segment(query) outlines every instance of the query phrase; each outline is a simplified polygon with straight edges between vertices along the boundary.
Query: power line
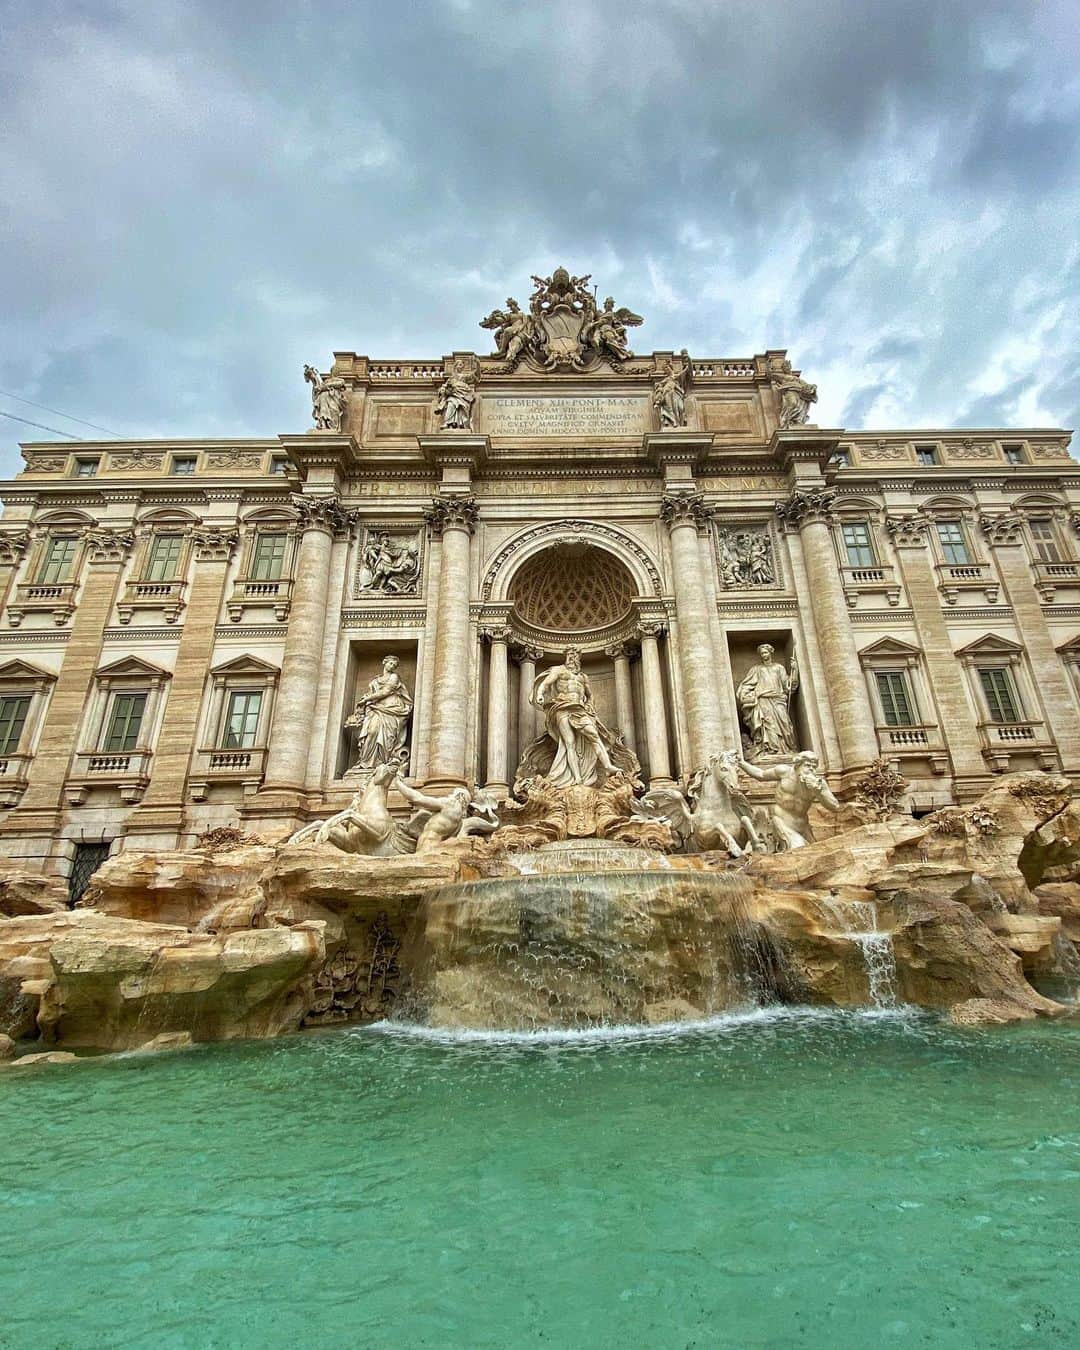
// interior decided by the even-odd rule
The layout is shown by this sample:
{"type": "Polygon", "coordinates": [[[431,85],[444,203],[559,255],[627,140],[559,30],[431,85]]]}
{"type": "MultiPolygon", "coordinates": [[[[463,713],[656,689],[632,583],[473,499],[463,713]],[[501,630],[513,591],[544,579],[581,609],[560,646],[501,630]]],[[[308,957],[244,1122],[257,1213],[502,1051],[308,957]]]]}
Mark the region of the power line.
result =
{"type": "Polygon", "coordinates": [[[12,398],[17,401],[64,418],[106,433],[119,439],[121,434],[84,419],[78,418],[63,412],[10,393],[6,391],[0,390],[0,395],[12,398]]]}
{"type": "Polygon", "coordinates": [[[70,440],[81,441],[85,439],[63,430],[23,418],[17,416],[0,410],[0,417],[5,417],[23,424],[55,433],[70,440]]]}

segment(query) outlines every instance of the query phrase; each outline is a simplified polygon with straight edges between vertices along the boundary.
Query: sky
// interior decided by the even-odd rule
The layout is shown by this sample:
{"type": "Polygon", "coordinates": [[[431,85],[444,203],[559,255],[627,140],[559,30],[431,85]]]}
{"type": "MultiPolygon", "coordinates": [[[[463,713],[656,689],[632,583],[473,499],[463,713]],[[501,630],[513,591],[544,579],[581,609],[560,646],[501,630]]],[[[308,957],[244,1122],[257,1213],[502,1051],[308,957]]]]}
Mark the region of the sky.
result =
{"type": "MultiPolygon", "coordinates": [[[[860,0],[649,0],[548,0],[531,4],[477,0],[257,0],[42,0],[0,6],[0,410],[92,439],[103,434],[71,416],[127,438],[276,436],[311,424],[304,361],[327,370],[335,348],[382,358],[435,358],[455,350],[491,350],[477,321],[510,295],[527,302],[531,275],[565,265],[646,318],[631,338],[637,352],[687,347],[693,356],[740,357],[780,346],[819,388],[818,424],[851,428],[1075,426],[1080,419],[1079,32],[1072,0],[860,0]]],[[[17,442],[57,437],[0,417],[0,475],[18,470],[17,442]]]]}

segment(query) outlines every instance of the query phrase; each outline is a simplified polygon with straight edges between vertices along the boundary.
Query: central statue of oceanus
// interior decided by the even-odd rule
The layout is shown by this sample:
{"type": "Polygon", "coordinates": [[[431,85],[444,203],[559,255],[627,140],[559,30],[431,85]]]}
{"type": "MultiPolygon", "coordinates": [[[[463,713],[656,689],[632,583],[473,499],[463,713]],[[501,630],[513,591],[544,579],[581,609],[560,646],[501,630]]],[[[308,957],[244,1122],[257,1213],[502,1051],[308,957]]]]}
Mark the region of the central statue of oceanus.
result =
{"type": "Polygon", "coordinates": [[[518,767],[517,778],[543,777],[555,787],[602,785],[609,776],[624,773],[636,777],[641,770],[636,757],[603,723],[597,715],[588,678],[581,670],[580,657],[576,650],[567,650],[564,661],[536,678],[529,701],[544,714],[545,732],[525,749],[518,767]]]}

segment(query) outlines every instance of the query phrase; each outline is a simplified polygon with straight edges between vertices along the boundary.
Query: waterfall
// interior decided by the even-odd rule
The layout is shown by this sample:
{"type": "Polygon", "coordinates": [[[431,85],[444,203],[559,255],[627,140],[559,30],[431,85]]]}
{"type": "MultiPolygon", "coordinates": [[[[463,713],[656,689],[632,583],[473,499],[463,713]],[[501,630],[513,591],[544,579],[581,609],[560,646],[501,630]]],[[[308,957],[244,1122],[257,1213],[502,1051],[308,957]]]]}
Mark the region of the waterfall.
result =
{"type": "Polygon", "coordinates": [[[858,901],[840,902],[830,897],[821,902],[837,923],[843,936],[856,943],[861,949],[868,979],[870,1002],[876,1010],[892,1009],[897,1006],[897,972],[891,932],[878,928],[877,906],[874,902],[858,901]]]}

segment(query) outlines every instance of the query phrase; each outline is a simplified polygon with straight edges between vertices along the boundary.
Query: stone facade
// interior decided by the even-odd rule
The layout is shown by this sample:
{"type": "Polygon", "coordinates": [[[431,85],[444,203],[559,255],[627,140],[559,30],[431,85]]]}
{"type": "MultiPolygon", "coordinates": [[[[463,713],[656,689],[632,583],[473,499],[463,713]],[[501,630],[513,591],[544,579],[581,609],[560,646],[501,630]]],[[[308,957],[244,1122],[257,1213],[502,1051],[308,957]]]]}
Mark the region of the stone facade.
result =
{"type": "Polygon", "coordinates": [[[554,275],[529,311],[493,311],[497,353],[390,362],[339,352],[314,397],[334,402],[315,429],[265,441],[26,444],[24,471],[0,488],[0,852],[60,877],[116,849],[185,847],[201,832],[228,824],[275,839],[348,803],[354,734],[342,726],[387,654],[413,697],[405,781],[437,790],[467,781],[504,794],[540,722],[529,697],[534,681],[571,646],[580,653],[601,719],[636,753],[650,785],[682,781],[714,751],[738,747],[742,726],[734,692],[765,642],[800,673],[790,712],[801,747],[814,750],[838,795],[879,755],[904,772],[917,813],[976,797],[1002,772],[1044,767],[1080,778],[1080,474],[1061,429],[854,432],[805,422],[813,391],[775,350],[747,359],[697,359],[667,351],[635,356],[625,344],[631,311],[590,309],[583,279],[554,275]],[[438,409],[451,377],[466,392],[455,418],[438,409]]]}

